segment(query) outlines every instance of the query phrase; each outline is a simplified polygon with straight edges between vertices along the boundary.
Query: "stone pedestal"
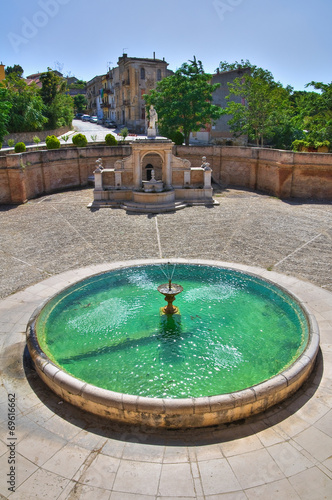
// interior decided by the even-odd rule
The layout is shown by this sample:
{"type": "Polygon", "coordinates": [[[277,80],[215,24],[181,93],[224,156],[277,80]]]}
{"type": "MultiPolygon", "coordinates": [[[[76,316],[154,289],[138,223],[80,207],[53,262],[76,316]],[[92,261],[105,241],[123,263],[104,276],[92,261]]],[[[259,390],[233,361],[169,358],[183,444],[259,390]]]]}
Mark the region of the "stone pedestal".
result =
{"type": "Polygon", "coordinates": [[[147,137],[151,139],[152,139],[156,138],[157,132],[156,134],[156,130],[155,128],[151,128],[149,127],[147,131],[147,137]]]}

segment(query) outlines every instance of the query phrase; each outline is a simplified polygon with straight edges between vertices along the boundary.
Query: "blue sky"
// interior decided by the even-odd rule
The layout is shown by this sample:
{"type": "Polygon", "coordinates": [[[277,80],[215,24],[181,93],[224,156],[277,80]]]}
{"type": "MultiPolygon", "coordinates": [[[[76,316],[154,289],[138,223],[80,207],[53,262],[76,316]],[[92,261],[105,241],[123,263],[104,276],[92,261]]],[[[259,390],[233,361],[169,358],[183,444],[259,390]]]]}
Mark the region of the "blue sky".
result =
{"type": "Polygon", "coordinates": [[[46,70],[48,66],[85,80],[106,72],[108,66],[115,66],[119,57],[124,52],[133,57],[153,57],[153,51],[159,59],[165,57],[170,69],[175,70],[195,55],[202,63],[207,72],[214,72],[221,60],[231,62],[247,58],[254,64],[270,71],[284,85],[291,85],[298,90],[302,90],[305,84],[313,80],[328,83],[332,81],[332,0],[127,0],[123,1],[103,0],[2,0],[0,11],[0,60],[6,65],[20,64],[25,70],[24,75],[46,70]]]}

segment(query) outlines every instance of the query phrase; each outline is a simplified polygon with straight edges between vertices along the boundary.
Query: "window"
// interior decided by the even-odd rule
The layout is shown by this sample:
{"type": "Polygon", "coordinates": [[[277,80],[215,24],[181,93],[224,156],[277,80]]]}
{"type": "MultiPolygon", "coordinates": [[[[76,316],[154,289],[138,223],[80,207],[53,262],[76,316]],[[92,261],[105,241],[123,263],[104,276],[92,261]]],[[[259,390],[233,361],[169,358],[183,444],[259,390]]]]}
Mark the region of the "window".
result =
{"type": "Polygon", "coordinates": [[[146,69],[142,68],[140,70],[140,78],[144,80],[145,78],[145,70],[146,69]]]}
{"type": "Polygon", "coordinates": [[[145,120],[145,107],[142,107],[141,112],[141,119],[144,120],[145,120]]]}
{"type": "Polygon", "coordinates": [[[161,81],[162,78],[161,69],[157,69],[157,81],[161,81]]]}

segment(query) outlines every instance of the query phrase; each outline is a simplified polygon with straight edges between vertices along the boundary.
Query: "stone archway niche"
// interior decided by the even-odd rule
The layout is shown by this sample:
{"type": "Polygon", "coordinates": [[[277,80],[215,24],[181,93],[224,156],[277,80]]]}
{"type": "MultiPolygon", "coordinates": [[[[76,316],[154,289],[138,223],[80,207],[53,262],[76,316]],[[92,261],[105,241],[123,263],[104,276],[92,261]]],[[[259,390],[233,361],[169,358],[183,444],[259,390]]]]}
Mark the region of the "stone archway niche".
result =
{"type": "Polygon", "coordinates": [[[114,168],[107,169],[103,168],[101,159],[97,160],[97,167],[94,173],[95,180],[94,201],[89,207],[112,207],[123,208],[129,211],[135,211],[151,213],[157,213],[165,211],[172,211],[186,206],[195,204],[214,205],[213,194],[211,183],[211,169],[204,156],[201,167],[192,167],[189,160],[176,157],[172,152],[173,143],[168,140],[138,140],[131,143],[132,153],[131,155],[115,162],[114,168]],[[152,164],[151,179],[147,179],[146,165],[152,164]]]}
{"type": "Polygon", "coordinates": [[[151,170],[154,169],[155,179],[158,180],[162,180],[162,175],[163,161],[162,157],[158,154],[154,153],[147,153],[142,159],[142,165],[141,163],[143,181],[147,180],[147,181],[151,180],[151,170]],[[150,172],[150,179],[149,176],[149,170],[150,172]]]}

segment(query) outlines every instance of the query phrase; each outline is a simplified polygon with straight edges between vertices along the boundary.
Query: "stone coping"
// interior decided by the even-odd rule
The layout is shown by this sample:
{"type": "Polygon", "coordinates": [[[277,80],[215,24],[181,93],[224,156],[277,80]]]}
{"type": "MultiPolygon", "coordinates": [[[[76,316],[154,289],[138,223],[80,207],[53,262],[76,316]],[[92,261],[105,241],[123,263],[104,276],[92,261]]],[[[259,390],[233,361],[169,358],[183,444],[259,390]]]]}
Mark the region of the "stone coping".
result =
{"type": "MultiPolygon", "coordinates": [[[[27,333],[27,345],[37,371],[42,380],[59,396],[70,403],[94,414],[103,416],[117,422],[123,422],[159,428],[180,428],[204,427],[237,421],[263,411],[287,398],[297,390],[309,376],[313,368],[319,347],[319,330],[315,317],[309,313],[303,301],[287,286],[285,277],[263,269],[217,261],[197,259],[168,259],[172,263],[197,264],[220,267],[242,272],[262,279],[277,286],[290,295],[301,307],[308,321],[309,337],[306,348],[296,361],[284,371],[268,380],[246,389],[232,393],[198,398],[168,399],[151,398],[119,393],[99,388],[73,377],[52,363],[40,348],[34,326],[37,316],[49,298],[36,309],[28,324],[27,333]]],[[[165,259],[147,259],[114,263],[104,266],[103,272],[134,266],[165,263],[165,259]]],[[[97,273],[92,272],[90,267],[78,279],[72,281],[71,285],[97,273]]]]}

